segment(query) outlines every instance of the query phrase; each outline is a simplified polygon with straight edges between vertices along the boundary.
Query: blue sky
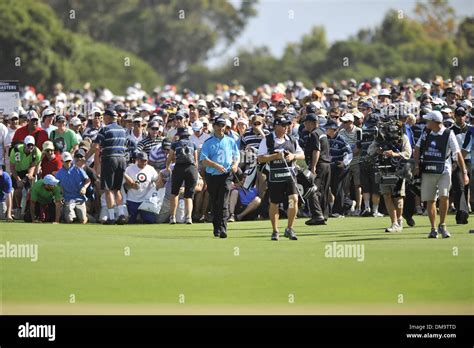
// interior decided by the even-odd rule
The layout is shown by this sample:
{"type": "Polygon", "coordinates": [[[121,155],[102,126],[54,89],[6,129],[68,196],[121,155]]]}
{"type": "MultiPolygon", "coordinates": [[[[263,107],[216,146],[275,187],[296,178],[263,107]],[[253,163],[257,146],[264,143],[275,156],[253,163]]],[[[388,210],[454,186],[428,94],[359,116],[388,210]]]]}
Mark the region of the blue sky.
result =
{"type": "MultiPolygon", "coordinates": [[[[237,51],[239,47],[267,45],[274,55],[278,56],[282,54],[287,43],[297,41],[314,26],[321,25],[325,27],[327,39],[330,43],[354,35],[362,28],[373,28],[380,24],[386,12],[390,9],[400,10],[409,17],[413,17],[416,0],[291,0],[261,0],[257,6],[257,16],[251,19],[243,32],[229,49],[221,57],[211,58],[206,65],[213,67],[224,61],[226,57],[233,57],[237,51]],[[293,19],[288,18],[293,14],[293,19]]],[[[474,16],[474,0],[449,0],[450,5],[455,9],[458,16],[474,16]]],[[[240,4],[240,0],[230,0],[235,4],[240,4]]]]}

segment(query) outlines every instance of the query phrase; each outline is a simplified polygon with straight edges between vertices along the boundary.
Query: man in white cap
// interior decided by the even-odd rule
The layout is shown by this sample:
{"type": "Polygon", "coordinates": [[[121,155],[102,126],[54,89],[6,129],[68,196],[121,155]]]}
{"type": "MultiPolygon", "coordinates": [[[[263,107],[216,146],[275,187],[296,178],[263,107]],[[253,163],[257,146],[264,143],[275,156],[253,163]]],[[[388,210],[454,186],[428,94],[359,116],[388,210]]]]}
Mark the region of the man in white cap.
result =
{"type": "Polygon", "coordinates": [[[360,149],[358,146],[362,139],[362,129],[354,125],[354,117],[352,113],[346,113],[340,119],[342,123],[343,128],[339,132],[339,134],[344,141],[352,147],[353,158],[349,166],[349,174],[352,178],[355,189],[355,205],[354,210],[351,210],[351,215],[358,216],[361,211],[362,197],[360,175],[360,149]]]}
{"type": "Polygon", "coordinates": [[[59,181],[52,175],[50,174],[35,182],[32,187],[29,202],[27,202],[27,209],[25,212],[25,221],[37,223],[46,222],[52,222],[56,224],[60,223],[61,211],[61,200],[62,198],[60,189],[58,185],[59,181]]]}
{"type": "Polygon", "coordinates": [[[10,154],[10,165],[13,187],[15,189],[14,198],[17,208],[20,208],[23,187],[28,190],[33,182],[36,169],[41,159],[41,152],[35,145],[35,138],[32,136],[28,136],[24,138],[24,143],[15,145],[10,154]]]}
{"type": "Polygon", "coordinates": [[[451,183],[452,156],[455,156],[463,174],[464,183],[466,186],[469,182],[466,166],[454,133],[450,130],[445,128],[443,124],[443,115],[438,111],[431,111],[423,117],[427,122],[425,130],[416,144],[414,157],[415,161],[415,177],[420,171],[422,175],[421,184],[421,201],[427,201],[427,209],[431,225],[431,231],[428,236],[430,238],[438,238],[438,231],[444,238],[449,238],[450,235],[446,227],[445,221],[449,205],[449,194],[451,183]],[[439,207],[440,223],[436,229],[436,200],[437,194],[439,197],[439,207]]]}
{"type": "Polygon", "coordinates": [[[74,132],[78,142],[79,143],[83,140],[82,137],[81,133],[82,131],[82,122],[78,117],[74,117],[70,119],[69,124],[69,128],[74,132]]]}
{"type": "MultiPolygon", "coordinates": [[[[92,121],[92,124],[84,130],[83,135],[83,139],[89,138],[92,142],[94,141],[102,127],[103,116],[103,112],[100,108],[96,107],[94,107],[89,114],[89,119],[93,120],[92,121]]],[[[87,158],[89,158],[92,153],[91,151],[90,155],[88,152],[87,158]]]]}
{"type": "Polygon", "coordinates": [[[210,138],[210,134],[206,133],[203,132],[203,122],[199,120],[196,120],[192,125],[193,134],[189,138],[192,143],[196,144],[196,145],[199,150],[201,149],[203,144],[206,140],[210,138]]]}
{"type": "Polygon", "coordinates": [[[378,103],[380,108],[382,108],[390,104],[391,100],[391,94],[389,90],[387,89],[381,89],[378,95],[378,103]]]}
{"type": "Polygon", "coordinates": [[[56,130],[58,128],[54,125],[53,124],[53,120],[55,116],[55,109],[51,107],[47,107],[42,113],[42,120],[41,127],[48,133],[48,137],[50,135],[52,131],[56,130]]]}

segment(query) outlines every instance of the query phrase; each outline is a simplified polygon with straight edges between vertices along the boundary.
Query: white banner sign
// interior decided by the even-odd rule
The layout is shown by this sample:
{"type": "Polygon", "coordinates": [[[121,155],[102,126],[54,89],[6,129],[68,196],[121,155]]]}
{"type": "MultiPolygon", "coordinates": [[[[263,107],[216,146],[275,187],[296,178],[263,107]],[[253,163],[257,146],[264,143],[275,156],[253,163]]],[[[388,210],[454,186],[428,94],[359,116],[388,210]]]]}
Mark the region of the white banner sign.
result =
{"type": "Polygon", "coordinates": [[[0,80],[0,114],[8,115],[13,112],[19,112],[20,102],[19,83],[18,81],[14,81],[0,80]]]}

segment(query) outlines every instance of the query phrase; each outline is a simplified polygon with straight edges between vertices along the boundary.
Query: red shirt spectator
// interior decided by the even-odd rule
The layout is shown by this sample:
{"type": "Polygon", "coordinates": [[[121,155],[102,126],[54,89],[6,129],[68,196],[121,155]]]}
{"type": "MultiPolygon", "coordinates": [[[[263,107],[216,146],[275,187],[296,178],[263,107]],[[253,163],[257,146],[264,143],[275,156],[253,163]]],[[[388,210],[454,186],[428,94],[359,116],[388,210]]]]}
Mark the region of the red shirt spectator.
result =
{"type": "Polygon", "coordinates": [[[43,179],[46,175],[50,174],[55,175],[57,171],[59,171],[62,167],[61,154],[58,152],[54,152],[54,156],[53,156],[46,154],[43,157],[40,165],[41,167],[41,171],[40,175],[43,179]]]}
{"type": "Polygon", "coordinates": [[[12,141],[12,146],[18,143],[23,143],[26,136],[30,135],[35,138],[35,145],[41,150],[44,142],[48,140],[48,136],[47,132],[38,126],[39,118],[38,114],[34,111],[30,110],[27,116],[28,120],[28,124],[26,126],[18,128],[15,132],[12,141]]]}

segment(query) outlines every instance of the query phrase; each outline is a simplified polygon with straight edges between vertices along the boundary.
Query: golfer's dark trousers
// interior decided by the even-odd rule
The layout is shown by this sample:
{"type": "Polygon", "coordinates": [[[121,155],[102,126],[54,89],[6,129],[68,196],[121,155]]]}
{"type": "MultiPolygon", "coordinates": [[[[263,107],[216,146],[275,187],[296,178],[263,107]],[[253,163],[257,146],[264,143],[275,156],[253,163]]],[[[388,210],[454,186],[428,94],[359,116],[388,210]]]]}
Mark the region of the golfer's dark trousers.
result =
{"type": "MultiPolygon", "coordinates": [[[[457,212],[456,216],[456,220],[463,220],[460,218],[460,214],[464,214],[464,216],[468,216],[468,208],[467,204],[468,198],[469,185],[464,185],[463,178],[463,174],[460,167],[457,165],[455,169],[453,170],[452,175],[452,198],[457,212]],[[465,196],[465,204],[461,204],[461,200],[463,193],[465,196]]],[[[466,168],[468,168],[468,174],[470,174],[470,170],[471,165],[470,161],[466,161],[466,168]]]]}
{"type": "Polygon", "coordinates": [[[404,199],[404,203],[402,216],[407,220],[410,220],[416,212],[416,202],[415,204],[416,195],[415,188],[410,184],[406,183],[406,195],[404,199]]]}
{"type": "Polygon", "coordinates": [[[229,217],[229,209],[228,211],[230,193],[232,186],[232,174],[228,173],[220,175],[211,175],[206,172],[206,181],[212,204],[213,222],[214,233],[227,232],[227,221],[229,217]]]}
{"type": "Polygon", "coordinates": [[[316,195],[319,202],[319,210],[315,217],[322,216],[327,220],[329,215],[329,198],[331,175],[331,170],[330,163],[318,162],[316,169],[316,173],[315,184],[317,187],[316,195]]]}
{"type": "Polygon", "coordinates": [[[330,166],[331,173],[330,182],[330,190],[334,197],[334,202],[332,210],[332,214],[333,213],[343,214],[344,212],[343,206],[345,194],[344,188],[340,188],[344,173],[345,169],[343,168],[339,168],[336,163],[331,163],[330,166]]]}

